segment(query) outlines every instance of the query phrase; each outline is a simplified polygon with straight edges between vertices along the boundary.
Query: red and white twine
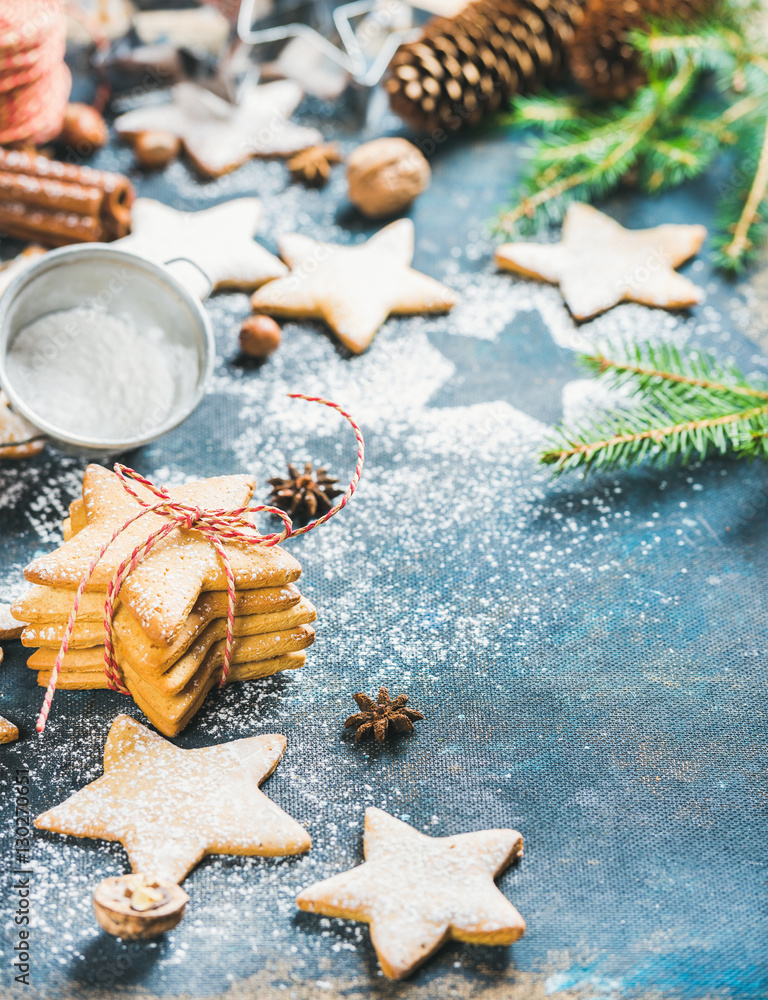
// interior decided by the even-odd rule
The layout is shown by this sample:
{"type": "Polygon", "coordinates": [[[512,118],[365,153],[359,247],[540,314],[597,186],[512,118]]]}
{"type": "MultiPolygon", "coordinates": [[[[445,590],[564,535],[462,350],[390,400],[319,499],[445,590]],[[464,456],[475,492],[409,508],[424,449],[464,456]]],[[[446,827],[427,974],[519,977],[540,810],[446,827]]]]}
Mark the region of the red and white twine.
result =
{"type": "Polygon", "coordinates": [[[66,38],[65,6],[62,0],[2,0],[0,7],[0,144],[23,143],[42,144],[52,139],[60,132],[71,87],[71,75],[64,61],[66,38]]]}
{"type": "Polygon", "coordinates": [[[354,473],[344,496],[325,514],[294,531],[290,517],[283,511],[270,505],[253,505],[230,510],[206,510],[174,500],[166,491],[127,467],[117,464],[114,468],[124,488],[142,509],[123,523],[101,547],[81,577],[59,651],[51,675],[36,726],[38,733],[43,733],[51,707],[59,674],[72,637],[82,597],[98,563],[116,539],[130,526],[150,512],[165,518],[165,523],[149,534],[119,565],[108,585],[104,607],[105,651],[105,673],[110,689],[129,695],[121,677],[112,639],[112,621],[115,601],[125,580],[158,541],[179,528],[199,532],[215,547],[226,576],[228,597],[226,633],[220,687],[226,683],[231,661],[234,638],[236,596],[234,575],[225,546],[229,542],[272,547],[291,537],[306,533],[329,520],[345,507],[357,488],[364,462],[364,442],[360,428],[351,415],[337,404],[321,398],[289,393],[290,398],[319,403],[335,410],[347,420],[353,429],[358,444],[357,459],[354,473]],[[260,535],[248,517],[263,512],[275,514],[283,520],[283,531],[260,535]],[[155,503],[148,502],[131,486],[131,481],[138,483],[158,499],[155,503]]]}

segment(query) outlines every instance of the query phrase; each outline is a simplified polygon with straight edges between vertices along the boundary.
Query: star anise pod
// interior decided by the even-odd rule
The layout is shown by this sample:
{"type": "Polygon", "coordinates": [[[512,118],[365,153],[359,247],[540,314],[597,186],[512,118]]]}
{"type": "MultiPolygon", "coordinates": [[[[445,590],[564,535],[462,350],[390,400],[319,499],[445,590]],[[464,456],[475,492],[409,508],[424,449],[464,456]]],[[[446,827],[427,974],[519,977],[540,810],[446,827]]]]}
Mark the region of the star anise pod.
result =
{"type": "Polygon", "coordinates": [[[293,155],[287,162],[287,166],[294,181],[299,181],[308,186],[321,187],[329,180],[331,174],[332,166],[342,162],[343,158],[336,144],[331,143],[308,147],[293,155]]]}
{"type": "Polygon", "coordinates": [[[398,733],[412,733],[414,729],[413,722],[424,718],[423,714],[416,710],[405,707],[409,696],[402,694],[391,700],[387,687],[380,687],[377,703],[362,692],[352,695],[362,711],[347,718],[345,722],[345,728],[355,728],[355,743],[373,733],[378,743],[383,743],[390,726],[398,733]]]}
{"type": "Polygon", "coordinates": [[[307,462],[302,474],[297,468],[289,463],[288,468],[290,478],[284,479],[278,477],[267,480],[272,488],[269,500],[271,504],[287,512],[291,518],[295,515],[310,519],[328,512],[332,508],[334,499],[344,493],[332,485],[338,482],[337,478],[328,476],[325,468],[319,468],[313,473],[312,462],[307,462]]]}

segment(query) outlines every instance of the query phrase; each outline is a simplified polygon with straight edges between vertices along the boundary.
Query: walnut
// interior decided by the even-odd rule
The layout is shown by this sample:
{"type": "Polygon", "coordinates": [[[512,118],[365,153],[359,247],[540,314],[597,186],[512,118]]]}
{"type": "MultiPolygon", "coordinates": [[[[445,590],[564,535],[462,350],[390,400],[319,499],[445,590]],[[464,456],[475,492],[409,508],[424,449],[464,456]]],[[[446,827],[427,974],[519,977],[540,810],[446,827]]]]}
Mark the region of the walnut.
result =
{"type": "Polygon", "coordinates": [[[364,214],[372,218],[380,218],[403,211],[428,187],[431,175],[430,167],[425,157],[413,144],[402,138],[386,137],[368,142],[356,148],[348,159],[347,176],[350,200],[364,214]]]}
{"type": "Polygon", "coordinates": [[[140,886],[130,894],[130,908],[138,912],[143,912],[154,909],[167,900],[167,895],[163,889],[148,885],[146,886],[140,886]]]}
{"type": "Polygon", "coordinates": [[[153,879],[140,873],[105,879],[101,882],[94,893],[94,909],[99,924],[110,934],[127,939],[143,939],[155,937],[175,927],[183,917],[188,896],[176,883],[165,880],[153,879]]]}

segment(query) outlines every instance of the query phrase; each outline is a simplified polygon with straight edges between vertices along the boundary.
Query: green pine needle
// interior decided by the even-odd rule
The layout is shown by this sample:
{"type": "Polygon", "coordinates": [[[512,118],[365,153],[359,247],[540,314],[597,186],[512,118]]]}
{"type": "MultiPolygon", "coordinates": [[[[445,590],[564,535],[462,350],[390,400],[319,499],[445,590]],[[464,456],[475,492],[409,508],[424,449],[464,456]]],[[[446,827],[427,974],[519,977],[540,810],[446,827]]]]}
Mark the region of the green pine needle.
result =
{"type": "Polygon", "coordinates": [[[528,234],[551,222],[559,222],[571,200],[599,200],[623,183],[631,182],[654,194],[705,173],[720,156],[729,155],[732,162],[727,189],[722,195],[714,240],[716,265],[731,271],[741,270],[768,236],[768,56],[750,46],[740,25],[748,14],[748,4],[739,10],[732,5],[718,5],[718,16],[700,22],[695,30],[652,27],[649,31],[632,33],[631,39],[646,65],[647,81],[628,102],[606,105],[583,98],[548,94],[517,99],[505,121],[513,127],[535,129],[540,135],[530,143],[531,155],[514,204],[501,214],[497,228],[508,234],[528,234]]]}
{"type": "Polygon", "coordinates": [[[768,382],[750,382],[736,366],[722,364],[714,356],[700,352],[683,355],[673,346],[640,344],[624,350],[583,356],[581,362],[590,373],[629,393],[629,401],[608,415],[569,429],[558,427],[550,444],[540,456],[541,463],[552,466],[555,474],[576,470],[585,472],[626,468],[647,460],[659,465],[703,459],[714,453],[742,458],[768,457],[768,382]]]}

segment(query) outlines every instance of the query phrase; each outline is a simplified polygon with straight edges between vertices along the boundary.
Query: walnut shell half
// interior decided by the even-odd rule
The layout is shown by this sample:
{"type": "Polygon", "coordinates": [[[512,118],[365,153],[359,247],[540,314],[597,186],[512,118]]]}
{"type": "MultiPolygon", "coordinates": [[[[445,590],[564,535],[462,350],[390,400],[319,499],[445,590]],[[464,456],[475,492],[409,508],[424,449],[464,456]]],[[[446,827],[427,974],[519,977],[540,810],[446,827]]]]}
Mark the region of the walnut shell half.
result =
{"type": "Polygon", "coordinates": [[[155,937],[177,926],[183,917],[189,897],[176,883],[167,880],[153,879],[139,873],[105,879],[96,889],[94,895],[94,908],[97,919],[102,928],[112,935],[127,939],[143,939],[155,937]]]}

